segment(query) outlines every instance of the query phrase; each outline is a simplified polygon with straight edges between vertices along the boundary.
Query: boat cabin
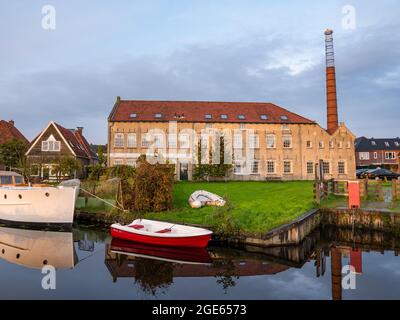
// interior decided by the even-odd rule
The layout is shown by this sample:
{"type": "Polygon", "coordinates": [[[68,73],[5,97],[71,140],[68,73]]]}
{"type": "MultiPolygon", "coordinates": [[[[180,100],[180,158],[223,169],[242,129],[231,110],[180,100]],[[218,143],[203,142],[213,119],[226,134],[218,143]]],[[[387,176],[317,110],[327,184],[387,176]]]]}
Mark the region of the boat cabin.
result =
{"type": "Polygon", "coordinates": [[[0,171],[0,186],[16,185],[20,185],[24,184],[24,180],[23,176],[15,172],[9,171],[0,171]]]}

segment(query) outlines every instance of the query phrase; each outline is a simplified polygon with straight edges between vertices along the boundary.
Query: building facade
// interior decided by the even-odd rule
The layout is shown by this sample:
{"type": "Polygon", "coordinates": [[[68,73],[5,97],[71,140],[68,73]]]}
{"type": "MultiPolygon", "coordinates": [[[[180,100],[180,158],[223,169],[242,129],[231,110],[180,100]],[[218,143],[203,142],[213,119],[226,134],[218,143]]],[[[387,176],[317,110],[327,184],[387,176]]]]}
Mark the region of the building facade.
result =
{"type": "MultiPolygon", "coordinates": [[[[85,137],[83,135],[83,128],[79,127],[75,129],[67,129],[60,125],[52,121],[51,121],[43,131],[32,141],[26,154],[28,163],[32,166],[32,176],[35,177],[46,180],[53,180],[58,179],[57,174],[54,170],[55,167],[63,157],[71,157],[80,161],[83,168],[88,165],[95,164],[97,161],[96,153],[91,148],[85,137]]],[[[79,176],[82,172],[77,175],[79,176]]]]}
{"type": "Polygon", "coordinates": [[[356,162],[357,168],[376,167],[384,167],[389,169],[395,172],[400,172],[399,164],[400,158],[400,138],[378,138],[380,139],[372,138],[360,137],[356,139],[355,147],[356,155],[356,162]]]}
{"type": "Polygon", "coordinates": [[[342,122],[331,135],[315,122],[270,103],[216,102],[158,101],[132,101],[117,99],[108,120],[108,162],[110,166],[121,165],[134,165],[140,155],[155,156],[176,165],[176,178],[181,180],[192,179],[194,165],[199,163],[199,148],[202,152],[201,163],[211,163],[215,154],[219,155],[218,146],[213,141],[218,141],[218,137],[224,136],[225,159],[234,166],[230,178],[234,180],[311,180],[315,178],[316,165],[323,161],[324,178],[351,179],[355,178],[354,136],[342,122]]]}

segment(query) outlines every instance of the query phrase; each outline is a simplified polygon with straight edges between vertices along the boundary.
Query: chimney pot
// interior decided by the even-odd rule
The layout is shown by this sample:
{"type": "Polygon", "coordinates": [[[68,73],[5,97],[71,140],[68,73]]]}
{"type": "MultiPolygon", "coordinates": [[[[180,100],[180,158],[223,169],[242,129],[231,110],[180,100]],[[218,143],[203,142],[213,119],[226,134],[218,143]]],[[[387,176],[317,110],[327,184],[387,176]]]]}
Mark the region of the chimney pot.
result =
{"type": "Polygon", "coordinates": [[[82,134],[84,128],[82,127],[77,127],[77,129],[76,129],[78,132],[82,134]]]}
{"type": "Polygon", "coordinates": [[[15,122],[13,121],[15,120],[10,120],[9,123],[9,125],[10,123],[13,127],[15,122]]]}

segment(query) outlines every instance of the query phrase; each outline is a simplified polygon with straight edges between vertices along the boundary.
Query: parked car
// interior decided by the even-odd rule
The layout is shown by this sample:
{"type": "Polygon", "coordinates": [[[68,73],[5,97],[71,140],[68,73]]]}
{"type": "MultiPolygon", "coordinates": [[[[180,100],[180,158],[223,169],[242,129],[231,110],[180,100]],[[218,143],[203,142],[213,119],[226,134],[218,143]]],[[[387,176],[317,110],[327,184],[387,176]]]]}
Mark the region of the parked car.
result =
{"type": "Polygon", "coordinates": [[[376,179],[388,179],[386,180],[398,179],[400,176],[400,174],[395,173],[389,170],[380,168],[375,169],[369,170],[368,170],[361,174],[360,176],[361,178],[376,179]]]}
{"type": "Polygon", "coordinates": [[[362,169],[358,169],[356,170],[356,174],[357,178],[361,178],[361,176],[367,171],[371,169],[364,168],[362,169]]]}

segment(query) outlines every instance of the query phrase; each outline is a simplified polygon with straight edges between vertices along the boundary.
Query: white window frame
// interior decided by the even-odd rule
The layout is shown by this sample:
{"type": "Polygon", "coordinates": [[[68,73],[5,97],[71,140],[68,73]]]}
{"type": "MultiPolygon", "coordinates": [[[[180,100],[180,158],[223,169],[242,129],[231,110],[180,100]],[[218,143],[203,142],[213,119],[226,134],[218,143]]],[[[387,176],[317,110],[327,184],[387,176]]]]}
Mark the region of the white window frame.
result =
{"type": "Polygon", "coordinates": [[[387,151],[386,153],[385,151],[385,160],[395,160],[396,158],[396,152],[391,151],[387,151]],[[392,156],[392,157],[390,156],[391,154],[392,156]]]}
{"type": "Polygon", "coordinates": [[[343,160],[339,160],[338,163],[338,173],[339,175],[343,175],[347,174],[347,166],[346,161],[343,160]],[[341,169],[341,164],[343,164],[343,172],[341,172],[340,167],[341,169]]]}
{"type": "Polygon", "coordinates": [[[259,147],[259,135],[257,134],[250,134],[249,136],[249,140],[250,148],[253,149],[258,149],[259,147]]]}
{"type": "Polygon", "coordinates": [[[378,152],[374,152],[374,156],[373,156],[375,160],[378,159],[378,152]]]}
{"type": "Polygon", "coordinates": [[[122,159],[114,159],[114,166],[121,165],[125,164],[124,163],[124,160],[122,159]]]}
{"type": "Polygon", "coordinates": [[[144,148],[148,148],[150,145],[150,141],[148,133],[145,133],[141,135],[141,147],[144,148]]]}
{"type": "Polygon", "coordinates": [[[124,134],[122,133],[115,133],[114,136],[114,147],[117,148],[124,148],[125,144],[124,134]]]}
{"type": "Polygon", "coordinates": [[[164,137],[162,133],[154,133],[150,136],[152,136],[152,141],[154,149],[155,148],[163,148],[164,144],[164,137]]]}
{"type": "Polygon", "coordinates": [[[137,146],[137,138],[136,133],[128,133],[127,138],[127,147],[130,148],[136,148],[137,146]]]}
{"type": "Polygon", "coordinates": [[[234,149],[242,149],[243,147],[243,138],[241,133],[237,133],[235,134],[234,135],[234,149]]]}
{"type": "Polygon", "coordinates": [[[351,143],[349,140],[347,143],[347,149],[350,149],[351,147],[351,143]]]}
{"type": "Polygon", "coordinates": [[[267,175],[272,175],[277,173],[276,166],[276,161],[274,160],[267,160],[266,163],[266,171],[267,175]],[[269,171],[270,167],[270,164],[274,165],[273,166],[273,172],[269,171]]]}
{"type": "Polygon", "coordinates": [[[260,170],[260,166],[259,168],[260,161],[258,160],[253,160],[251,163],[251,174],[255,175],[258,174],[259,174],[260,170]],[[257,171],[253,170],[256,168],[257,168],[257,171]],[[255,167],[256,162],[257,164],[255,167]]]}
{"type": "Polygon", "coordinates": [[[319,149],[324,149],[324,141],[319,141],[318,145],[319,149]]]}
{"type": "Polygon", "coordinates": [[[190,138],[189,134],[185,133],[181,133],[178,138],[179,142],[179,144],[180,148],[185,149],[191,148],[190,147],[190,138]]]}
{"type": "Polygon", "coordinates": [[[322,167],[323,171],[322,169],[324,175],[327,174],[331,174],[331,172],[330,161],[323,161],[323,169],[322,167]],[[327,170],[324,169],[328,168],[327,169],[327,170]]]}
{"type": "Polygon", "coordinates": [[[312,141],[310,140],[309,139],[306,143],[306,148],[308,149],[312,149],[312,141]]]}
{"type": "Polygon", "coordinates": [[[135,168],[136,167],[136,163],[137,159],[131,158],[130,158],[126,160],[126,164],[129,166],[131,166],[135,168]]]}
{"type": "Polygon", "coordinates": [[[341,149],[343,148],[343,142],[342,141],[338,141],[338,148],[341,149]]]}
{"type": "Polygon", "coordinates": [[[276,135],[274,134],[267,134],[266,137],[266,143],[267,149],[275,149],[276,147],[276,135]],[[272,142],[273,142],[271,146],[269,139],[272,138],[272,142]]]}
{"type": "Polygon", "coordinates": [[[46,152],[60,152],[61,148],[61,142],[56,140],[53,135],[50,135],[48,139],[44,141],[42,141],[41,150],[41,151],[46,152]]]}
{"type": "Polygon", "coordinates": [[[368,152],[359,152],[359,160],[370,160],[370,153],[368,152]]]}
{"type": "Polygon", "coordinates": [[[237,175],[243,174],[242,173],[242,167],[243,169],[242,162],[240,161],[235,161],[234,164],[233,173],[237,175]],[[236,169],[239,168],[239,170],[236,169]]]}
{"type": "Polygon", "coordinates": [[[292,160],[284,160],[283,163],[283,174],[293,174],[293,165],[292,160]],[[290,167],[290,169],[288,173],[285,169],[285,164],[286,164],[289,163],[290,167]]]}
{"type": "Polygon", "coordinates": [[[283,143],[283,147],[284,149],[288,149],[292,148],[293,141],[292,140],[292,135],[283,135],[282,138],[283,143]],[[286,142],[289,141],[289,145],[286,145],[286,142]],[[286,140],[287,139],[289,140],[286,140]]]}

